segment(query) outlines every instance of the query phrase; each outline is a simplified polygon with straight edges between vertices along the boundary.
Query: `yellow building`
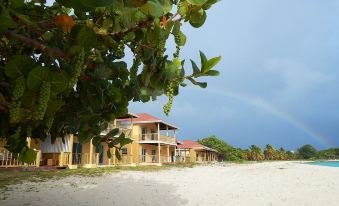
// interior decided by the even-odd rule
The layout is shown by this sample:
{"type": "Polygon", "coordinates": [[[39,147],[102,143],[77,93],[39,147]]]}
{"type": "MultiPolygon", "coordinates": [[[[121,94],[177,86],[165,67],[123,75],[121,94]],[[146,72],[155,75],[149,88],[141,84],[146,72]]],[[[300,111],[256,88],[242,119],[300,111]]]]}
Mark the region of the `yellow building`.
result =
{"type": "Polygon", "coordinates": [[[217,161],[218,155],[216,150],[210,148],[191,140],[185,140],[181,141],[178,141],[177,151],[176,152],[177,156],[177,160],[181,162],[194,162],[199,163],[217,161]]]}
{"type": "MultiPolygon", "coordinates": [[[[131,138],[133,142],[121,148],[120,153],[121,159],[116,158],[115,153],[115,148],[109,149],[112,155],[110,158],[107,154],[108,147],[107,143],[103,143],[100,148],[94,146],[91,141],[83,144],[79,142],[77,136],[72,134],[67,135],[63,138],[57,138],[54,142],[49,138],[42,142],[28,139],[29,146],[37,151],[37,159],[32,166],[59,167],[65,167],[72,168],[84,167],[89,168],[101,166],[128,165],[161,165],[164,163],[172,163],[176,162],[177,150],[176,149],[177,145],[176,134],[177,127],[158,118],[145,113],[135,115],[130,113],[126,117],[120,118],[109,124],[108,129],[102,132],[102,136],[106,134],[114,128],[119,128],[120,132],[123,132],[127,138],[131,138]]],[[[6,167],[11,166],[22,166],[26,164],[18,162],[18,155],[13,154],[4,149],[5,141],[0,142],[0,166],[6,167]]],[[[197,156],[198,161],[204,156],[201,154],[197,156]]],[[[179,153],[183,152],[179,148],[179,153]]]]}

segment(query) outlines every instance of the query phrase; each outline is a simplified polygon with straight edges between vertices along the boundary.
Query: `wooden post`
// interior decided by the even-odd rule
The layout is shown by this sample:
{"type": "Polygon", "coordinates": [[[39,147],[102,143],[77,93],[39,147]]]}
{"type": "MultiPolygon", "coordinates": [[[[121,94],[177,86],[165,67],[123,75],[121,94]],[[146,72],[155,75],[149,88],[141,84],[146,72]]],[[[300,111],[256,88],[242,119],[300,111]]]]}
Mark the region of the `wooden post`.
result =
{"type": "MultiPolygon", "coordinates": [[[[31,148],[31,138],[30,137],[26,137],[27,145],[28,148],[31,148]]],[[[23,164],[26,166],[28,166],[28,164],[26,163],[23,164]]],[[[11,165],[11,160],[10,163],[11,165]]],[[[19,158],[18,157],[18,159],[19,159],[19,158]]]]}
{"type": "Polygon", "coordinates": [[[72,165],[73,163],[72,161],[73,157],[72,159],[73,155],[73,148],[74,136],[73,134],[69,134],[69,153],[70,151],[69,156],[69,165],[72,165]]]}
{"type": "Polygon", "coordinates": [[[168,125],[166,125],[166,135],[168,138],[169,134],[168,125]]]}
{"type": "Polygon", "coordinates": [[[167,150],[168,162],[170,162],[170,152],[169,145],[167,145],[167,150]]]}
{"type": "Polygon", "coordinates": [[[161,163],[161,155],[160,140],[160,125],[158,122],[157,126],[158,134],[157,132],[158,138],[158,158],[159,158],[158,162],[161,163]]]}
{"type": "Polygon", "coordinates": [[[27,143],[27,147],[30,148],[31,148],[31,138],[29,137],[26,138],[27,143]]]}
{"type": "Polygon", "coordinates": [[[90,152],[89,157],[89,164],[93,164],[93,154],[94,150],[92,142],[92,138],[90,141],[90,150],[89,154],[90,152]]]}
{"type": "Polygon", "coordinates": [[[59,156],[59,166],[63,166],[65,164],[63,163],[64,157],[64,152],[61,152],[59,156]]]}
{"type": "Polygon", "coordinates": [[[131,154],[130,153],[131,162],[129,163],[133,164],[134,163],[133,158],[134,158],[133,149],[133,141],[130,145],[131,149],[130,148],[131,154]]]}
{"type": "Polygon", "coordinates": [[[116,158],[115,153],[116,149],[117,148],[113,147],[113,165],[116,165],[116,158]]]}
{"type": "Polygon", "coordinates": [[[36,156],[36,166],[39,167],[40,165],[41,152],[42,151],[38,150],[36,156]]]}

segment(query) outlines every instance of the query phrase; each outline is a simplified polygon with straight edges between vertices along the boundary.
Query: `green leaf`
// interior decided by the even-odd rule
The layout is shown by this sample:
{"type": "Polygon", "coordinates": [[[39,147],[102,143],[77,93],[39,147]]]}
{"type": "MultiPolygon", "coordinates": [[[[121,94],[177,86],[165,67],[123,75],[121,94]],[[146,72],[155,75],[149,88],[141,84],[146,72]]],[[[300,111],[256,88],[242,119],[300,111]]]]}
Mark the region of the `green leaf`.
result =
{"type": "Polygon", "coordinates": [[[121,147],[124,146],[133,142],[133,140],[129,138],[123,138],[122,140],[121,138],[120,145],[121,147]]]}
{"type": "Polygon", "coordinates": [[[161,3],[163,7],[164,13],[167,13],[171,11],[172,9],[172,5],[173,7],[172,2],[173,1],[165,0],[160,0],[160,4],[161,3]]]}
{"type": "Polygon", "coordinates": [[[65,104],[65,102],[61,100],[56,99],[52,101],[48,101],[48,104],[45,115],[47,117],[53,117],[56,112],[65,104]]]}
{"type": "Polygon", "coordinates": [[[97,36],[95,32],[91,29],[84,25],[77,25],[73,27],[71,31],[71,36],[75,38],[78,45],[82,46],[87,50],[97,46],[97,36]]]}
{"type": "Polygon", "coordinates": [[[54,93],[58,93],[62,92],[66,90],[69,82],[69,78],[68,74],[64,71],[60,71],[62,72],[51,72],[50,81],[51,85],[51,89],[54,93]]]}
{"type": "Polygon", "coordinates": [[[207,9],[211,8],[212,5],[220,1],[218,0],[208,0],[203,6],[202,8],[205,10],[209,10],[207,9]]]}
{"type": "Polygon", "coordinates": [[[216,70],[208,70],[210,71],[206,72],[206,75],[211,76],[219,76],[220,74],[220,72],[216,70]]]}
{"type": "Polygon", "coordinates": [[[121,157],[120,152],[117,148],[115,151],[115,155],[118,160],[121,160],[121,157]]]}
{"type": "Polygon", "coordinates": [[[11,7],[15,9],[23,7],[25,5],[24,0],[10,0],[11,4],[11,7]]]}
{"type": "Polygon", "coordinates": [[[179,84],[183,87],[186,87],[187,85],[187,84],[183,82],[179,84]]]}
{"type": "Polygon", "coordinates": [[[6,9],[2,9],[0,16],[0,36],[9,29],[12,29],[17,27],[17,25],[16,23],[11,17],[8,10],[6,9]]]}
{"type": "Polygon", "coordinates": [[[106,133],[105,137],[110,138],[115,137],[119,132],[119,128],[116,128],[112,130],[107,134],[106,133]]]}
{"type": "Polygon", "coordinates": [[[207,58],[203,52],[202,51],[198,51],[200,52],[201,66],[202,67],[204,67],[207,62],[207,58]]]}
{"type": "Polygon", "coordinates": [[[194,5],[201,6],[207,2],[209,0],[187,0],[188,3],[194,5]]]}
{"type": "Polygon", "coordinates": [[[107,151],[107,157],[110,158],[112,157],[112,153],[111,155],[110,147],[107,151]]]}
{"type": "Polygon", "coordinates": [[[205,73],[212,69],[221,59],[221,56],[217,56],[219,57],[215,57],[207,61],[207,64],[206,62],[205,66],[202,67],[202,73],[205,73]]]}
{"type": "Polygon", "coordinates": [[[90,7],[107,7],[115,3],[116,0],[81,0],[84,5],[90,7]]]}
{"type": "Polygon", "coordinates": [[[165,39],[167,39],[170,33],[170,32],[172,29],[174,25],[174,22],[172,21],[168,21],[165,26],[165,30],[164,35],[165,35],[165,39]]]}
{"type": "Polygon", "coordinates": [[[146,14],[150,16],[157,17],[161,17],[163,14],[164,13],[162,5],[157,1],[147,1],[147,3],[143,5],[140,9],[142,11],[146,14]]]}
{"type": "Polygon", "coordinates": [[[175,43],[179,46],[184,46],[186,44],[186,40],[187,38],[185,34],[181,31],[179,31],[179,39],[175,39],[175,43]]]}
{"type": "Polygon", "coordinates": [[[206,17],[206,13],[205,11],[201,9],[202,10],[200,10],[196,12],[191,13],[191,15],[189,17],[189,22],[193,27],[198,28],[200,27],[205,23],[206,19],[207,15],[206,17]]]}
{"type": "Polygon", "coordinates": [[[174,24],[172,32],[174,36],[179,35],[180,31],[181,23],[178,21],[177,20],[174,24]]]}
{"type": "Polygon", "coordinates": [[[42,82],[45,81],[49,81],[50,76],[51,73],[48,68],[39,66],[40,67],[36,67],[29,72],[27,79],[27,87],[32,91],[38,91],[42,82]]]}
{"type": "Polygon", "coordinates": [[[25,148],[20,152],[20,156],[19,157],[21,161],[27,163],[31,163],[35,161],[36,159],[36,154],[34,150],[26,148],[25,148]]]}
{"type": "Polygon", "coordinates": [[[188,5],[186,1],[180,1],[180,6],[178,6],[178,12],[180,15],[181,16],[185,16],[187,14],[188,10],[188,5]]]}
{"type": "Polygon", "coordinates": [[[14,55],[5,66],[5,74],[10,78],[14,79],[22,75],[26,76],[26,75],[35,65],[35,61],[31,58],[29,56],[19,55],[14,55]]]}
{"type": "Polygon", "coordinates": [[[195,85],[197,85],[201,87],[202,88],[206,88],[207,87],[207,83],[205,82],[198,82],[196,81],[192,78],[188,78],[189,82],[190,81],[195,85]]]}
{"type": "Polygon", "coordinates": [[[200,74],[201,72],[197,65],[196,64],[192,59],[191,61],[193,72],[193,74],[200,74]]]}

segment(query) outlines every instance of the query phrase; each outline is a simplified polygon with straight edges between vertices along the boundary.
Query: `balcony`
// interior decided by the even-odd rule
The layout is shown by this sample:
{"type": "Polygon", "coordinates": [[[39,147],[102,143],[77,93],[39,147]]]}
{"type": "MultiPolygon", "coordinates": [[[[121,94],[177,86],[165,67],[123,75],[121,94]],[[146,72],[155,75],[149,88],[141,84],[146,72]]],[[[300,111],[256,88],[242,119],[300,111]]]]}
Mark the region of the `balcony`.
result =
{"type": "Polygon", "coordinates": [[[38,167],[40,164],[40,157],[41,153],[39,150],[35,151],[36,153],[36,160],[33,162],[29,164],[24,163],[21,161],[20,160],[20,155],[16,153],[13,153],[4,148],[0,148],[0,167],[16,167],[29,166],[33,166],[38,167]]]}
{"type": "Polygon", "coordinates": [[[119,130],[119,134],[117,136],[121,134],[122,132],[125,133],[126,136],[129,136],[131,132],[132,128],[132,123],[130,122],[117,122],[117,124],[116,125],[109,123],[107,129],[101,132],[101,135],[105,135],[112,130],[116,128],[120,129],[119,130]]]}
{"type": "MultiPolygon", "coordinates": [[[[159,156],[157,155],[140,155],[139,158],[139,162],[142,164],[154,164],[159,163],[159,156]]],[[[160,156],[160,163],[167,163],[174,162],[174,157],[168,156],[162,156],[164,155],[160,156]]]]}
{"type": "Polygon", "coordinates": [[[160,134],[158,138],[158,133],[153,133],[151,134],[141,134],[135,139],[139,139],[139,143],[157,143],[169,145],[176,145],[176,138],[167,136],[165,135],[160,134]]]}

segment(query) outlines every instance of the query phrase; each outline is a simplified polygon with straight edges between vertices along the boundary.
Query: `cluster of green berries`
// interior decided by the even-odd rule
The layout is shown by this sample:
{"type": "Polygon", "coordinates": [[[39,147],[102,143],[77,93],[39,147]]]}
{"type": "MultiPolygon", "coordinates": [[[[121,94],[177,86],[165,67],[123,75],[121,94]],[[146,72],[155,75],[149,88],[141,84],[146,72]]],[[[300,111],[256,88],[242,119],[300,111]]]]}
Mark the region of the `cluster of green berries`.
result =
{"type": "Polygon", "coordinates": [[[133,60],[133,64],[131,68],[130,69],[130,78],[134,80],[138,79],[137,78],[138,67],[140,66],[141,62],[140,58],[136,57],[133,60]]]}
{"type": "Polygon", "coordinates": [[[52,117],[48,118],[47,118],[45,122],[46,127],[47,129],[47,131],[48,133],[51,128],[53,124],[54,120],[54,118],[52,117]]]}
{"type": "Polygon", "coordinates": [[[85,53],[83,47],[82,49],[78,56],[75,57],[74,64],[75,65],[73,70],[72,73],[68,86],[69,88],[73,88],[76,83],[77,83],[82,71],[84,67],[84,63],[85,53]]]}
{"type": "Polygon", "coordinates": [[[168,116],[172,107],[173,100],[174,96],[174,90],[172,82],[171,84],[170,82],[167,86],[166,90],[166,94],[169,98],[167,103],[164,105],[163,109],[164,113],[168,116]]]}
{"type": "Polygon", "coordinates": [[[120,40],[116,48],[113,52],[113,55],[118,58],[123,58],[125,55],[125,50],[124,52],[125,48],[125,45],[123,40],[120,40]]]}
{"type": "Polygon", "coordinates": [[[12,93],[12,99],[15,101],[20,99],[23,95],[25,91],[26,84],[25,77],[23,76],[18,77],[15,81],[15,85],[12,93]]]}
{"type": "Polygon", "coordinates": [[[173,57],[175,58],[179,58],[180,52],[180,48],[181,50],[180,46],[176,46],[176,50],[174,54],[173,52],[173,57]]]}
{"type": "Polygon", "coordinates": [[[48,104],[48,102],[50,98],[51,86],[50,82],[48,82],[44,81],[41,86],[40,91],[40,93],[39,97],[37,110],[35,111],[34,116],[35,120],[43,120],[48,104]]]}
{"type": "Polygon", "coordinates": [[[165,48],[166,40],[161,38],[160,38],[157,43],[156,48],[158,52],[157,55],[158,57],[162,57],[163,56],[165,52],[165,48]]]}
{"type": "Polygon", "coordinates": [[[21,102],[20,100],[18,101],[12,101],[11,105],[10,106],[9,115],[10,119],[10,123],[15,123],[19,122],[20,118],[20,110],[21,106],[21,102]]]}

